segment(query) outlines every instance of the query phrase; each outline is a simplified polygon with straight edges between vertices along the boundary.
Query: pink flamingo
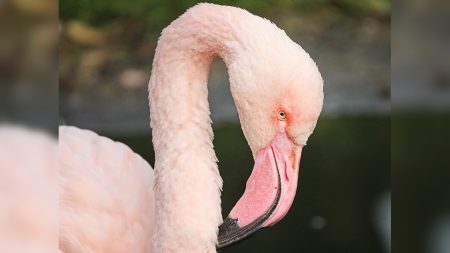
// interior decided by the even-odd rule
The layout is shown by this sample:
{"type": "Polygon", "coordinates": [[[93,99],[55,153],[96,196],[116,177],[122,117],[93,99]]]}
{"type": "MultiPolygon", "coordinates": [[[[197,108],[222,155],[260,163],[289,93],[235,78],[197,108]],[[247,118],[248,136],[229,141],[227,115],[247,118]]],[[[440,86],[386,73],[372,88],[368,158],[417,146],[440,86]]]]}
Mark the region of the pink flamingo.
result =
{"type": "Polygon", "coordinates": [[[0,125],[0,253],[54,253],[59,252],[58,247],[58,146],[56,140],[41,132],[24,127],[20,127],[16,125],[0,125]]]}
{"type": "Polygon", "coordinates": [[[285,216],[293,201],[296,191],[301,150],[314,128],[322,108],[323,94],[323,81],[315,63],[305,51],[271,22],[238,8],[208,4],[199,4],[189,10],[164,29],[158,42],[149,85],[150,117],[156,159],[154,172],[145,161],[126,146],[86,130],[69,127],[60,127],[61,182],[62,186],[60,201],[61,215],[60,248],[65,252],[216,252],[216,248],[227,246],[244,238],[261,228],[273,225],[285,216]],[[254,156],[255,164],[244,193],[222,224],[220,193],[222,184],[212,143],[213,134],[207,97],[207,81],[210,64],[216,56],[223,58],[229,72],[232,96],[236,104],[242,129],[254,156]]]}

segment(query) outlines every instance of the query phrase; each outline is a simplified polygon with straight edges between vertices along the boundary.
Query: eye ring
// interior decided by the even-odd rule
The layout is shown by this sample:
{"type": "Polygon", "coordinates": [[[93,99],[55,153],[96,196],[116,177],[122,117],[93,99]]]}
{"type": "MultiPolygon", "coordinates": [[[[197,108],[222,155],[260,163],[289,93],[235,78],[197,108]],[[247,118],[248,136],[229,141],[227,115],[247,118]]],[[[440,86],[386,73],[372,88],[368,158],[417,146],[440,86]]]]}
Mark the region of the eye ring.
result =
{"type": "Polygon", "coordinates": [[[277,118],[281,121],[285,121],[286,119],[286,115],[285,111],[281,110],[280,109],[277,113],[277,118]]]}

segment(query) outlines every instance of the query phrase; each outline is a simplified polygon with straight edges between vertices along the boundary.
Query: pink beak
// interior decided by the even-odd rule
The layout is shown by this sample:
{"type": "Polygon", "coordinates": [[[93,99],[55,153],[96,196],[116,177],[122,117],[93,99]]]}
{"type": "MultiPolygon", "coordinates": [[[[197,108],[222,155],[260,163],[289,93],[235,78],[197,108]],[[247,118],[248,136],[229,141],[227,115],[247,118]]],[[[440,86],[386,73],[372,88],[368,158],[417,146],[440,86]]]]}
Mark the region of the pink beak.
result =
{"type": "Polygon", "coordinates": [[[228,216],[219,228],[219,236],[218,249],[234,243],[252,234],[261,228],[273,225],[284,217],[287,213],[293,202],[296,192],[299,170],[299,165],[302,147],[294,143],[284,131],[278,133],[267,147],[257,152],[255,159],[255,164],[252,173],[247,182],[245,191],[228,216]]]}

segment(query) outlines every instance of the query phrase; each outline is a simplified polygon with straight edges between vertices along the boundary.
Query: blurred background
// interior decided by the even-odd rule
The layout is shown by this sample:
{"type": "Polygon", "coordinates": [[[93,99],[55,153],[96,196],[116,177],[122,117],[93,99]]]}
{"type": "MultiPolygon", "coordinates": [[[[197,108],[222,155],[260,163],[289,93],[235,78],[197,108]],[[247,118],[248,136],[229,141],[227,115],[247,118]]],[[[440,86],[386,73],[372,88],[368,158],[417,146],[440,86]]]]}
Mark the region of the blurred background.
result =
{"type": "Polygon", "coordinates": [[[41,1],[25,0],[0,0],[0,123],[13,123],[31,126],[49,131],[56,134],[58,122],[58,41],[59,34],[58,29],[58,9],[57,0],[45,0],[41,1]]]}
{"type": "Polygon", "coordinates": [[[450,140],[450,35],[449,18],[450,2],[442,0],[415,0],[411,1],[395,1],[392,11],[392,66],[391,70],[392,92],[391,99],[392,103],[391,126],[392,169],[391,173],[392,189],[392,224],[393,252],[424,252],[439,253],[450,252],[450,140]]]}
{"type": "MultiPolygon", "coordinates": [[[[434,0],[392,1],[384,0],[285,0],[279,1],[235,0],[211,2],[242,7],[253,13],[270,19],[306,50],[318,64],[325,81],[325,105],[316,129],[303,153],[298,193],[291,211],[280,223],[222,252],[392,252],[409,252],[424,252],[439,253],[450,252],[450,158],[448,154],[450,139],[450,57],[448,1],[434,0]],[[391,198],[393,216],[391,241],[391,198]]],[[[58,2],[54,0],[0,0],[0,122],[16,122],[46,129],[56,133],[58,124],[68,124],[90,129],[125,143],[153,164],[154,160],[148,118],[148,103],[146,89],[157,39],[161,30],[188,8],[195,5],[197,1],[129,0],[62,0],[58,2]]],[[[212,66],[209,84],[209,94],[215,138],[214,142],[221,174],[224,180],[223,213],[225,217],[242,192],[253,164],[250,152],[237,120],[237,115],[229,90],[228,77],[223,63],[219,58],[212,66]]]]}

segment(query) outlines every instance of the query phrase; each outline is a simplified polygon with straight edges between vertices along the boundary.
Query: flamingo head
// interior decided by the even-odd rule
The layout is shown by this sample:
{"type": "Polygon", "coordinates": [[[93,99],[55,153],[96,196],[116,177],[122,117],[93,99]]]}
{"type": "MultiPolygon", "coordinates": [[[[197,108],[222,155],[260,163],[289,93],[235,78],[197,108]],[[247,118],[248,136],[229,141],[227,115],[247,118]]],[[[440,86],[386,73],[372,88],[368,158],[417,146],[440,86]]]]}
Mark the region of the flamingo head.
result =
{"type": "Polygon", "coordinates": [[[219,227],[218,248],[227,246],[247,237],[261,228],[270,226],[278,222],[286,215],[292,204],[296,193],[301,152],[309,137],[313,131],[322,108],[323,98],[323,81],[320,73],[315,63],[305,51],[281,32],[269,38],[271,49],[260,50],[251,48],[238,59],[228,65],[232,93],[237,107],[242,128],[253,154],[255,163],[252,173],[247,182],[245,191],[225,220],[219,227]]]}

